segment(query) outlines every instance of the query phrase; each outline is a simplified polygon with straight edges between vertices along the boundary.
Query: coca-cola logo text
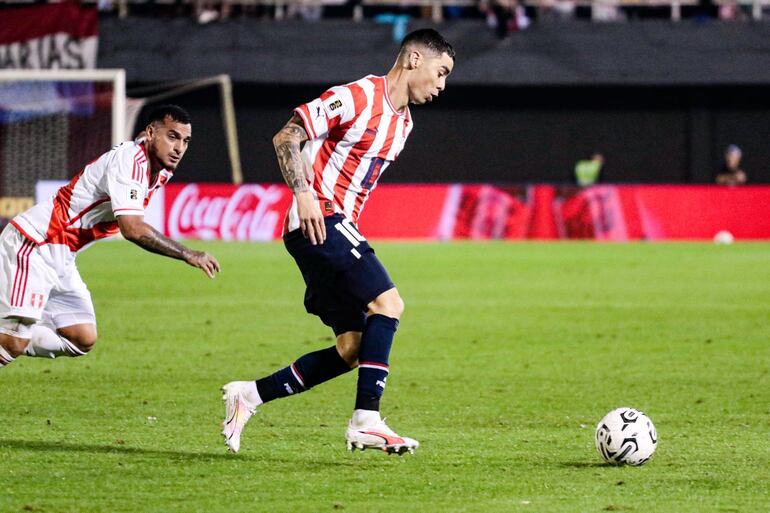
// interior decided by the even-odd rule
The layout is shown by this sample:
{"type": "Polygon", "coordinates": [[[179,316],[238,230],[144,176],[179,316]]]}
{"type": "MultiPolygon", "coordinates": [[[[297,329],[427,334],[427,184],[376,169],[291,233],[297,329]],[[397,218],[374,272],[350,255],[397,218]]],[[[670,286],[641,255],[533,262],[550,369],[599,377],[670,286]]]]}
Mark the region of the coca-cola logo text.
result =
{"type": "Polygon", "coordinates": [[[289,194],[285,187],[275,185],[265,186],[260,185],[226,186],[203,186],[195,184],[189,184],[182,189],[174,200],[167,217],[167,227],[169,235],[173,238],[219,239],[229,241],[271,241],[278,235],[283,212],[279,210],[279,203],[289,194]]]}

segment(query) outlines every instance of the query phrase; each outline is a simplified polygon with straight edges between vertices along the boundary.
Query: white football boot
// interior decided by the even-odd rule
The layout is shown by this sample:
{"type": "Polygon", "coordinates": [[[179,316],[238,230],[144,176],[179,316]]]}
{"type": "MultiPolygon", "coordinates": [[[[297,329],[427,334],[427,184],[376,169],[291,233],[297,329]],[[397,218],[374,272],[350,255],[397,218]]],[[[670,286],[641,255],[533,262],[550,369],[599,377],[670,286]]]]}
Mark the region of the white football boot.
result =
{"type": "Polygon", "coordinates": [[[379,412],[360,410],[356,410],[348,426],[346,433],[347,449],[353,451],[357,449],[364,450],[368,448],[379,449],[388,453],[402,455],[407,452],[412,453],[419,447],[419,442],[415,439],[400,436],[387,426],[384,419],[380,419],[379,412]]]}
{"type": "Polygon", "coordinates": [[[247,422],[255,412],[257,407],[262,403],[253,381],[235,381],[227,384],[222,387],[223,397],[226,410],[222,433],[229,450],[235,453],[239,452],[241,434],[247,422]]]}

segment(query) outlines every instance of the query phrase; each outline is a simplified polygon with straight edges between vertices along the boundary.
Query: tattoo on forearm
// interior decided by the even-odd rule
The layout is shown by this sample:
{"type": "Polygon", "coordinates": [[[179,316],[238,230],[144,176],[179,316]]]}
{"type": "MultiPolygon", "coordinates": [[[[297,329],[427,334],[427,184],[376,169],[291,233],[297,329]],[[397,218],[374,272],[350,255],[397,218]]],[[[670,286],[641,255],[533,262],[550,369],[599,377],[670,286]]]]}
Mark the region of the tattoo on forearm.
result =
{"type": "Polygon", "coordinates": [[[173,240],[166,237],[152,227],[149,232],[142,235],[133,241],[147,251],[177,259],[184,260],[186,255],[190,250],[183,245],[173,240]]]}
{"type": "Polygon", "coordinates": [[[309,191],[309,186],[308,182],[310,177],[305,165],[301,158],[300,149],[301,143],[308,139],[305,131],[302,127],[289,123],[281,131],[276,140],[275,148],[282,174],[286,182],[295,193],[309,191]]]}

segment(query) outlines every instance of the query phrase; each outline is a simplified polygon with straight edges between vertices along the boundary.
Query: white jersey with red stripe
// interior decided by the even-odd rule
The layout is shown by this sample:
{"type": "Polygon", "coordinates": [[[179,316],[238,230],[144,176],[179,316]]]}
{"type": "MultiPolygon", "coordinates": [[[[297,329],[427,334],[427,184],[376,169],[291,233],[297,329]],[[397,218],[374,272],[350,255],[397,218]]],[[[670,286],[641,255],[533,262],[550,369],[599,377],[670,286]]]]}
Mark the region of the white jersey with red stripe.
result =
{"type": "MultiPolygon", "coordinates": [[[[400,154],[413,126],[408,106],[398,113],[389,97],[386,77],[370,75],[355,82],[331,88],[315,99],[296,108],[295,112],[301,117],[309,138],[302,151],[302,157],[314,174],[313,188],[324,214],[342,213],[355,224],[367,199],[383,172],[400,154]]],[[[287,215],[284,231],[290,231],[299,227],[296,197],[287,215]]]]}
{"type": "Polygon", "coordinates": [[[11,222],[25,237],[39,245],[48,244],[66,245],[72,252],[77,252],[94,241],[119,233],[116,217],[120,215],[142,215],[153,193],[171,179],[173,173],[167,170],[161,170],[154,182],[150,184],[150,172],[146,148],[142,142],[130,141],[116,146],[89,164],[65,186],[59,189],[55,195],[13,218],[11,222]]]}

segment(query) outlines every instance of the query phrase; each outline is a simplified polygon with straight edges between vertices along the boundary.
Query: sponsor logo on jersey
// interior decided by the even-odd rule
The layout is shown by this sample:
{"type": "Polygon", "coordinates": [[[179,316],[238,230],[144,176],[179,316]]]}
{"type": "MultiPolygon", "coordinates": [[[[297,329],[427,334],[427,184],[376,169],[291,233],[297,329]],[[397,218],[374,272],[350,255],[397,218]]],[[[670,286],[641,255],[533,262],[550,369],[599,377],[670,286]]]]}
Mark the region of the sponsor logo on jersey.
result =
{"type": "Polygon", "coordinates": [[[335,117],[341,115],[342,111],[343,104],[340,98],[336,96],[332,96],[323,102],[323,106],[326,112],[328,117],[335,117]]]}

